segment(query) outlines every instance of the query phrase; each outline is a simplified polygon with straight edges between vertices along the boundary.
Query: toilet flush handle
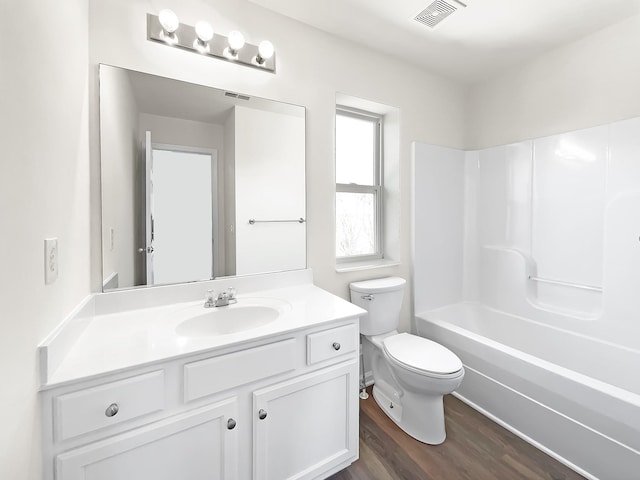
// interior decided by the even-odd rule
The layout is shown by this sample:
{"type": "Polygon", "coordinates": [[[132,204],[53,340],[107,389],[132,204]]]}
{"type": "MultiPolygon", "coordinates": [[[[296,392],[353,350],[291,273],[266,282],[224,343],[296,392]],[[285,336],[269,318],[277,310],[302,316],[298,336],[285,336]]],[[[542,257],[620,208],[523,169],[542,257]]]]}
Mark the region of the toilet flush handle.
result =
{"type": "Polygon", "coordinates": [[[362,295],[361,298],[365,300],[373,301],[374,300],[374,296],[370,294],[366,295],[362,295]]]}

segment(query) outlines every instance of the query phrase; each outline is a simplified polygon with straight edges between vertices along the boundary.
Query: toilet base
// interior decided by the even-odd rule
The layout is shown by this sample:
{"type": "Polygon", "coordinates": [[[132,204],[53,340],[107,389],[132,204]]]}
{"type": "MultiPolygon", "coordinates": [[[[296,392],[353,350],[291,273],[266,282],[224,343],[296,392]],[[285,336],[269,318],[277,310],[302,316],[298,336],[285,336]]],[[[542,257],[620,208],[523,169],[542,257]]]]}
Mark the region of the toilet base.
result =
{"type": "Polygon", "coordinates": [[[446,438],[443,401],[443,395],[427,395],[408,392],[398,393],[387,384],[383,382],[379,385],[377,381],[373,388],[373,396],[376,402],[385,413],[392,420],[406,433],[420,442],[432,445],[442,444],[446,438]]]}
{"type": "Polygon", "coordinates": [[[394,422],[400,426],[400,424],[402,417],[402,405],[398,396],[393,394],[397,392],[389,392],[390,387],[387,385],[380,385],[379,383],[375,383],[373,387],[372,393],[375,400],[378,405],[394,422]]]}

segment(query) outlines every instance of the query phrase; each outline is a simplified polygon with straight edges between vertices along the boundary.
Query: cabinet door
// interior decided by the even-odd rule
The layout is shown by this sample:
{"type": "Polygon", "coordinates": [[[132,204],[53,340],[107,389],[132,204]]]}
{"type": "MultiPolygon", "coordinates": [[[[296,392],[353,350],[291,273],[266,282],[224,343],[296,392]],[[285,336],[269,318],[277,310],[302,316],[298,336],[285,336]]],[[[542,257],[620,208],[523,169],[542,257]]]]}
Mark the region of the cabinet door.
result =
{"type": "Polygon", "coordinates": [[[235,398],[169,418],[56,456],[56,480],[138,480],[142,479],[165,480],[198,480],[237,479],[237,428],[231,428],[237,418],[237,399],[235,398]]]}
{"type": "Polygon", "coordinates": [[[254,392],[253,402],[254,410],[254,460],[253,479],[258,480],[312,479],[344,463],[357,460],[358,450],[358,363],[354,360],[254,392]]]}

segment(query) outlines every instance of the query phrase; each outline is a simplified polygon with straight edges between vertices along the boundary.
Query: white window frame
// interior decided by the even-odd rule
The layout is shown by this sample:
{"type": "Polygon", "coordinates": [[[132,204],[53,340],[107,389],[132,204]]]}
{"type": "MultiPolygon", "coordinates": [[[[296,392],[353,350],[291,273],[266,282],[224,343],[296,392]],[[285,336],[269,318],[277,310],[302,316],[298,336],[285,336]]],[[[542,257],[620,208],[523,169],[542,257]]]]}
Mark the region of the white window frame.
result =
{"type": "Polygon", "coordinates": [[[336,251],[336,262],[339,264],[355,262],[363,262],[384,259],[384,253],[383,230],[384,215],[383,154],[383,115],[338,105],[336,109],[336,116],[341,115],[368,121],[375,123],[374,148],[374,185],[361,185],[353,183],[348,184],[336,183],[336,193],[371,193],[374,197],[374,254],[356,255],[338,257],[336,251]]]}

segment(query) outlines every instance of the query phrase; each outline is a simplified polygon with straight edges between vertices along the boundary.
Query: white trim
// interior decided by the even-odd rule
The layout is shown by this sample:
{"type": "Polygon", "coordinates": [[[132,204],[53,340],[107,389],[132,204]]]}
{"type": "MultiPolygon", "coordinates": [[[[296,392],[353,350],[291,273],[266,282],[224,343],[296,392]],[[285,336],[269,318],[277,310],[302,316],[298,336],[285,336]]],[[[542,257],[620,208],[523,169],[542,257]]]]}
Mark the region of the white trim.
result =
{"type": "Polygon", "coordinates": [[[109,276],[104,279],[103,284],[103,292],[112,289],[117,289],[118,287],[118,272],[112,272],[109,276]]]}
{"type": "Polygon", "coordinates": [[[374,185],[344,184],[336,182],[336,192],[349,193],[372,193],[374,197],[374,251],[371,255],[336,257],[336,263],[339,264],[363,260],[378,260],[384,258],[384,210],[385,204],[384,195],[383,125],[384,115],[373,112],[369,112],[336,104],[336,117],[340,115],[370,122],[375,125],[374,152],[374,185]]]}
{"type": "Polygon", "coordinates": [[[400,265],[399,261],[390,260],[386,259],[380,259],[376,260],[353,261],[347,262],[336,265],[336,272],[341,273],[355,271],[368,270],[380,268],[396,267],[400,265]]]}

